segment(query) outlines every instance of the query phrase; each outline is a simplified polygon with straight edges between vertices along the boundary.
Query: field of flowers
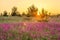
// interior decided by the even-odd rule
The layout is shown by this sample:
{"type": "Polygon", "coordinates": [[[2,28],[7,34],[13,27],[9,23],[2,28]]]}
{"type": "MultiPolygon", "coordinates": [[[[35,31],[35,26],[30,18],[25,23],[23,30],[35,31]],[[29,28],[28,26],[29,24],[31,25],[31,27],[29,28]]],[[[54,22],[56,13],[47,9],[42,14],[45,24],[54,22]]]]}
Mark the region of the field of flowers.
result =
{"type": "Polygon", "coordinates": [[[20,22],[18,23],[0,23],[0,40],[60,40],[60,22],[20,22]]]}

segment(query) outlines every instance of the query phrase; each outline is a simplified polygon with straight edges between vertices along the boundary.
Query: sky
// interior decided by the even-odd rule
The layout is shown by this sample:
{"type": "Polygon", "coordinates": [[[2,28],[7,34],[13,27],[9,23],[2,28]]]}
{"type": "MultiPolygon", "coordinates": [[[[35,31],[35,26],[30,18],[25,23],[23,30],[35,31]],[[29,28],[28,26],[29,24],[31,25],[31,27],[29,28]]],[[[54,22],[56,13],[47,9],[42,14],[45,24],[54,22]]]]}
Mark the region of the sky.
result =
{"type": "Polygon", "coordinates": [[[12,7],[16,6],[17,7],[19,12],[22,13],[23,11],[26,12],[28,7],[34,4],[38,9],[41,13],[41,9],[43,8],[49,12],[53,13],[51,14],[56,14],[60,13],[60,0],[0,0],[0,13],[6,10],[6,11],[11,12],[12,7]]]}

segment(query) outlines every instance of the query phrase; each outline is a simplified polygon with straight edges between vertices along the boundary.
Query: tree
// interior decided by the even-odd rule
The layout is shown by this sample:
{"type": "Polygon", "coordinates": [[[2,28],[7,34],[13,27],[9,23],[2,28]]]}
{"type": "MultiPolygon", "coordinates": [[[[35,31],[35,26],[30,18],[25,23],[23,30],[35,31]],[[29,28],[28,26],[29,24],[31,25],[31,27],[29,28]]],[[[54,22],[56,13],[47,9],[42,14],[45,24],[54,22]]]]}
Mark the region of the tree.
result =
{"type": "Polygon", "coordinates": [[[44,8],[42,8],[42,13],[41,17],[44,18],[46,16],[44,8]]]}
{"type": "Polygon", "coordinates": [[[5,10],[3,16],[9,16],[7,14],[7,10],[6,12],[5,10]]]}
{"type": "Polygon", "coordinates": [[[11,16],[12,15],[13,16],[17,16],[17,7],[13,7],[12,10],[11,16]]]}
{"type": "Polygon", "coordinates": [[[45,15],[47,18],[48,15],[48,13],[47,15],[48,11],[45,11],[45,15]]]}
{"type": "Polygon", "coordinates": [[[33,15],[30,14],[28,12],[26,16],[29,17],[33,15]]]}
{"type": "Polygon", "coordinates": [[[32,16],[36,16],[38,9],[39,8],[37,8],[33,5],[29,7],[28,10],[28,14],[26,15],[32,16]]]}
{"type": "Polygon", "coordinates": [[[25,11],[24,13],[23,11],[22,16],[26,16],[25,11]]]}
{"type": "Polygon", "coordinates": [[[43,7],[42,10],[42,14],[46,14],[45,13],[44,11],[45,11],[43,7]]]}

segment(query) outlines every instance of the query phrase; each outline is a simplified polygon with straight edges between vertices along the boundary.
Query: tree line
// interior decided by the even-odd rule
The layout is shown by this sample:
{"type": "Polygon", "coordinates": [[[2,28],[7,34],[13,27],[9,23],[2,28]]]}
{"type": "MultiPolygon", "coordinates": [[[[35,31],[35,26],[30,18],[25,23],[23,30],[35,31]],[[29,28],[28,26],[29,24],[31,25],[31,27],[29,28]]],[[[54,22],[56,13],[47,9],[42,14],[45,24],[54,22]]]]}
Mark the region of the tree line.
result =
{"type": "MultiPolygon", "coordinates": [[[[17,7],[13,7],[12,9],[11,16],[21,16],[19,17],[23,16],[32,17],[36,16],[38,12],[38,8],[33,5],[31,5],[31,6],[26,9],[28,9],[27,13],[23,12],[22,15],[17,11],[17,7]]],[[[44,10],[44,7],[42,10],[42,14],[43,16],[47,16],[47,11],[44,10]]],[[[2,15],[1,13],[1,16],[9,16],[7,12],[8,11],[4,11],[2,15]]]]}

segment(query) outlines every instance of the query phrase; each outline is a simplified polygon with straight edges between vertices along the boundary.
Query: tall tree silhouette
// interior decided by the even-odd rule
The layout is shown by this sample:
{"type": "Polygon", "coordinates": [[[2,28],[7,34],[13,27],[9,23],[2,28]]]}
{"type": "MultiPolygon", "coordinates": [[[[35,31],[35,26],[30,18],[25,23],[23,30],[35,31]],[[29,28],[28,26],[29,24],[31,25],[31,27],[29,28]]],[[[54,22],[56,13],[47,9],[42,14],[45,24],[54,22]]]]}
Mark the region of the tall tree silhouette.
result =
{"type": "Polygon", "coordinates": [[[5,10],[3,16],[9,16],[7,14],[7,10],[6,12],[5,10]]]}
{"type": "Polygon", "coordinates": [[[17,7],[13,7],[12,10],[11,16],[12,15],[13,16],[17,16],[17,7]]]}
{"type": "Polygon", "coordinates": [[[28,14],[26,15],[31,16],[35,16],[37,14],[38,8],[37,8],[33,5],[29,7],[28,10],[28,14]]]}
{"type": "Polygon", "coordinates": [[[41,17],[44,18],[45,16],[45,11],[43,7],[42,9],[42,13],[41,17]]]}

